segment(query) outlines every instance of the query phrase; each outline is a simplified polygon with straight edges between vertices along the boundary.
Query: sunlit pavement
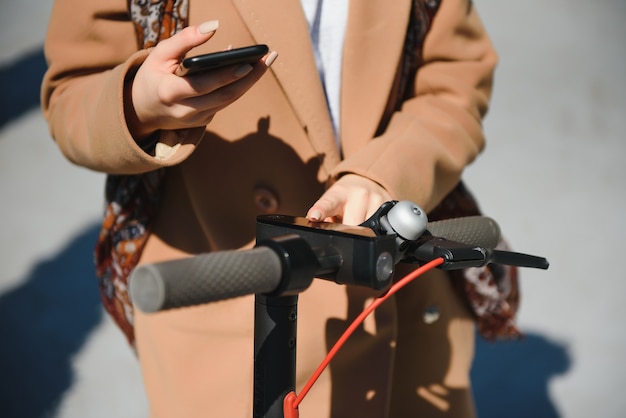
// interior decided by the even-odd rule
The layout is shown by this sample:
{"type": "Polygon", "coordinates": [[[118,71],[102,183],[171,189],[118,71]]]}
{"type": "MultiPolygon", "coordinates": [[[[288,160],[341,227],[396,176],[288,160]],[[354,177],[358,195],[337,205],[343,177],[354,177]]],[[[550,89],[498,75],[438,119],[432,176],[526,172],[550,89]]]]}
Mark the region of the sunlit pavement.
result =
{"type": "MultiPolygon", "coordinates": [[[[500,344],[478,343],[474,378],[477,406],[482,417],[622,417],[626,402],[621,390],[626,387],[625,278],[621,243],[626,233],[626,193],[622,182],[626,177],[626,47],[626,3],[622,0],[586,1],[518,2],[475,1],[501,55],[493,103],[486,124],[489,146],[477,162],[467,170],[466,181],[479,197],[484,212],[496,219],[516,250],[546,256],[552,264],[548,271],[522,270],[523,300],[519,323],[527,338],[523,342],[500,344]]],[[[0,10],[0,212],[0,417],[145,417],[147,407],[136,360],[120,334],[100,308],[90,257],[100,216],[103,176],[69,164],[60,154],[49,136],[38,107],[38,88],[44,65],[41,51],[51,0],[3,0],[0,10]]]]}

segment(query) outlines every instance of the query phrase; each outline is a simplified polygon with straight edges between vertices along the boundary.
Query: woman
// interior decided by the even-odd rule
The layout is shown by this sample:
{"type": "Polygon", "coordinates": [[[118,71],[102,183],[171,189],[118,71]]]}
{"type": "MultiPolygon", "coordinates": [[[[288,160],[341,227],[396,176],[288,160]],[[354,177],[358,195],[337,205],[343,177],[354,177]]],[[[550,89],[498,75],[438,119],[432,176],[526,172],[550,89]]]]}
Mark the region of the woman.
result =
{"type": "MultiPolygon", "coordinates": [[[[470,0],[337,2],[278,0],[260,3],[241,0],[215,0],[199,2],[174,1],[173,22],[188,13],[189,27],[152,47],[153,26],[140,24],[151,14],[129,14],[126,0],[56,0],[45,49],[50,66],[42,87],[43,106],[52,134],[64,155],[76,164],[118,176],[158,171],[164,179],[139,263],[150,263],[206,252],[250,246],[254,239],[256,215],[267,213],[304,215],[313,220],[330,220],[359,225],[386,200],[411,200],[430,212],[455,188],[463,170],[483,148],[482,118],[486,113],[497,56],[470,0]],[[183,56],[260,43],[276,49],[257,64],[186,77],[173,75],[183,56]]],[[[318,417],[473,416],[469,372],[473,354],[474,318],[445,274],[436,270],[403,291],[379,309],[374,319],[359,330],[301,406],[302,416],[318,417]]],[[[136,346],[153,417],[249,416],[251,411],[252,357],[252,303],[249,297],[150,315],[126,309],[127,335],[136,346]]],[[[298,389],[373,292],[317,280],[300,298],[298,349],[298,389]]],[[[150,11],[144,2],[130,0],[131,10],[150,11]]]]}

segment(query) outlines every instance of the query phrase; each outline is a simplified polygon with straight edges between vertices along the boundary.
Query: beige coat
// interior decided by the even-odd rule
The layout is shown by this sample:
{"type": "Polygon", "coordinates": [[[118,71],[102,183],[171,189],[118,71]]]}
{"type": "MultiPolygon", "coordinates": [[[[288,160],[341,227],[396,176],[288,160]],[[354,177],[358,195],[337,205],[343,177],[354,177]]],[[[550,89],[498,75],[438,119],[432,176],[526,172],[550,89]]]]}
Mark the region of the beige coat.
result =
{"type": "MultiPolygon", "coordinates": [[[[424,64],[416,76],[414,96],[392,118],[383,135],[376,135],[400,61],[411,0],[351,0],[345,41],[341,101],[341,151],[337,148],[300,1],[288,0],[251,1],[247,0],[191,0],[190,25],[217,18],[221,23],[216,35],[193,54],[263,42],[280,53],[270,72],[241,99],[218,114],[208,128],[162,133],[161,141],[171,146],[181,144],[171,156],[161,159],[144,153],[134,142],[124,121],[123,87],[149,51],[138,51],[133,28],[126,16],[126,0],[57,0],[53,8],[45,51],[50,64],[42,89],[42,104],[53,136],[64,155],[78,165],[110,173],[137,173],[170,166],[163,204],[141,262],[151,262],[203,252],[248,245],[254,240],[255,216],[264,213],[303,215],[329,182],[346,172],[369,177],[386,188],[395,199],[414,201],[429,211],[456,185],[464,169],[483,148],[482,118],[487,110],[496,55],[475,10],[464,0],[443,0],[424,45],[424,64]]],[[[343,416],[385,417],[390,409],[402,417],[408,411],[471,412],[468,376],[473,347],[473,331],[469,315],[441,273],[434,273],[380,308],[373,322],[361,330],[330,373],[326,373],[301,408],[303,417],[343,416]],[[430,325],[422,320],[424,311],[435,304],[440,310],[439,320],[430,325]],[[357,412],[344,412],[347,401],[357,412]]],[[[154,315],[137,314],[136,327],[138,350],[153,416],[250,416],[252,306],[250,297],[154,315]]],[[[371,292],[318,281],[300,297],[298,360],[300,386],[349,319],[355,316],[371,292]]]]}

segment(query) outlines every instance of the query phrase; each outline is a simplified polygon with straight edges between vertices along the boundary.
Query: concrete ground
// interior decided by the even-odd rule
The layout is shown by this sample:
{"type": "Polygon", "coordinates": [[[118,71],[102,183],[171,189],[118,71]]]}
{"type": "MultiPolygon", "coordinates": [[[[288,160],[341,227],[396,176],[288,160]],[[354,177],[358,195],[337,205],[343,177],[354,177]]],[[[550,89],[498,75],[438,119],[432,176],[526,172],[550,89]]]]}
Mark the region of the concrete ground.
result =
{"type": "MultiPolygon", "coordinates": [[[[522,275],[523,302],[519,323],[527,338],[523,342],[492,345],[479,341],[473,377],[480,417],[622,417],[626,408],[626,332],[623,324],[626,317],[626,276],[620,264],[623,259],[622,239],[626,234],[626,191],[622,183],[626,177],[626,2],[622,0],[568,0],[508,2],[493,0],[475,1],[501,55],[492,109],[486,121],[489,145],[481,159],[467,171],[467,182],[480,198],[484,212],[497,220],[516,250],[549,257],[551,268],[547,271],[523,270],[522,275]]],[[[41,50],[52,0],[3,0],[0,9],[0,269],[0,416],[72,418],[144,417],[147,406],[136,361],[119,333],[100,307],[90,260],[100,214],[103,176],[69,164],[56,149],[38,108],[38,86],[45,67],[41,50]]]]}

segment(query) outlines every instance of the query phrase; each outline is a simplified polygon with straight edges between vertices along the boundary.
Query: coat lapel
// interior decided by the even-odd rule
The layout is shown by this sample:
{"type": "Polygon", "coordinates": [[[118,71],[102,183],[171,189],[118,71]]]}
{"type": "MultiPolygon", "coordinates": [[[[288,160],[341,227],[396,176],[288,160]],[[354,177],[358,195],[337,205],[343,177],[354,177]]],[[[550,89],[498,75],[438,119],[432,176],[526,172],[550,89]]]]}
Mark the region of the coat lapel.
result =
{"type": "MultiPolygon", "coordinates": [[[[348,156],[361,147],[374,136],[389,97],[402,53],[412,0],[351,0],[345,38],[342,76],[341,117],[340,137],[344,156],[348,156]]],[[[242,18],[257,42],[266,43],[279,52],[279,56],[271,69],[286,94],[317,152],[324,155],[324,165],[328,169],[340,162],[323,89],[315,62],[306,19],[299,0],[265,0],[264,7],[258,7],[257,0],[233,0],[242,18]]]]}
{"type": "Polygon", "coordinates": [[[386,106],[402,54],[411,5],[411,0],[351,0],[350,4],[348,24],[344,47],[341,106],[341,139],[344,156],[349,156],[373,138],[386,106]]]}
{"type": "Polygon", "coordinates": [[[299,0],[265,0],[263,7],[258,7],[258,0],[233,0],[242,18],[247,24],[252,35],[258,43],[265,43],[280,54],[271,69],[293,107],[296,114],[306,131],[316,152],[324,156],[323,165],[329,170],[339,162],[339,154],[336,144],[324,93],[316,65],[307,22],[299,0]]]}

